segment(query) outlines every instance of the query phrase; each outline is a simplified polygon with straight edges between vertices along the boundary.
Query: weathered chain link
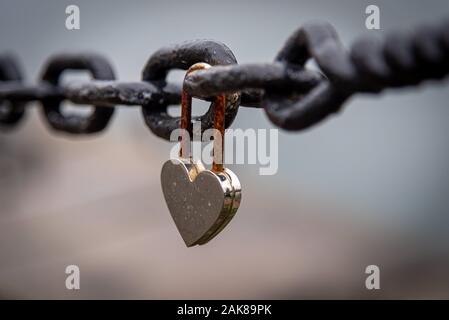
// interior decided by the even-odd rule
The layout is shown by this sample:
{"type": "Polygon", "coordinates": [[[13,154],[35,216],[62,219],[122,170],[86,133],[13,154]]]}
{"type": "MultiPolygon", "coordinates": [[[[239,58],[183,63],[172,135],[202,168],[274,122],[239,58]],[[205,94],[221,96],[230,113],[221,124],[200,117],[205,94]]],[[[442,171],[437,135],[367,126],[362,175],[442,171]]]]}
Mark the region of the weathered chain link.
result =
{"type": "MultiPolygon", "coordinates": [[[[0,55],[0,125],[10,127],[16,125],[23,117],[27,103],[31,101],[41,101],[44,116],[51,128],[68,133],[81,134],[94,133],[104,129],[112,117],[115,105],[141,105],[145,122],[156,135],[168,140],[172,130],[180,127],[180,118],[168,115],[167,106],[181,103],[181,85],[166,81],[167,74],[174,69],[187,69],[198,61],[212,65],[211,69],[195,71],[184,79],[184,85],[189,94],[207,100],[219,94],[226,93],[228,97],[225,118],[226,128],[232,123],[240,106],[264,108],[270,120],[279,127],[288,130],[303,130],[321,121],[331,114],[340,110],[344,102],[352,95],[358,92],[379,93],[382,89],[416,85],[425,80],[444,78],[449,72],[449,18],[441,23],[433,26],[422,26],[409,33],[392,33],[381,39],[374,37],[363,37],[354,42],[348,53],[343,47],[333,27],[327,23],[310,23],[297,30],[287,41],[273,63],[238,65],[232,51],[224,44],[209,40],[197,40],[163,48],[152,55],[143,69],[141,82],[115,82],[113,69],[104,57],[90,54],[62,54],[51,57],[43,71],[40,84],[32,86],[24,84],[20,68],[15,58],[9,55],[0,55]],[[59,84],[59,76],[67,69],[85,70],[91,73],[94,80],[83,83],[59,84]],[[60,110],[60,104],[63,100],[95,106],[90,116],[66,115],[60,110]],[[314,59],[321,72],[309,69],[304,66],[309,59],[314,59]]],[[[195,119],[202,122],[202,130],[211,129],[213,122],[213,103],[207,113],[195,119]]]]}

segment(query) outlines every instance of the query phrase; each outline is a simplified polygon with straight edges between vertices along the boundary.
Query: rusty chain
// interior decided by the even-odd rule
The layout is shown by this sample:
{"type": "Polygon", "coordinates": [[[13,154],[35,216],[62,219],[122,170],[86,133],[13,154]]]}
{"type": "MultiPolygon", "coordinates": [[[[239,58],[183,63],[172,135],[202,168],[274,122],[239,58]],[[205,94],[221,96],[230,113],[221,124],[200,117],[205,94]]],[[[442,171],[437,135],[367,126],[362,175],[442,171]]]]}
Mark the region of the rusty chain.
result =
{"type": "MultiPolygon", "coordinates": [[[[438,24],[419,27],[408,33],[391,33],[382,39],[375,37],[362,37],[355,41],[348,52],[343,47],[334,28],[328,23],[308,23],[293,33],[272,63],[238,65],[232,52],[224,43],[208,40],[197,40],[166,47],[154,53],[147,62],[142,73],[142,82],[116,82],[112,67],[103,56],[92,54],[66,54],[54,55],[46,62],[39,85],[24,84],[19,65],[13,55],[0,55],[0,127],[14,127],[23,117],[29,101],[41,101],[44,118],[52,129],[73,134],[89,134],[101,131],[108,125],[116,105],[137,105],[142,107],[142,112],[146,125],[158,136],[168,140],[172,129],[179,128],[180,118],[168,115],[167,106],[181,104],[181,85],[168,82],[166,76],[173,69],[187,69],[196,62],[204,62],[213,66],[209,69],[196,71],[185,78],[184,85],[189,94],[210,101],[210,97],[224,93],[228,94],[225,117],[226,128],[230,126],[236,116],[239,106],[263,108],[274,124],[286,130],[302,130],[317,124],[328,116],[339,111],[346,100],[355,93],[377,93],[384,89],[417,85],[426,80],[444,78],[449,72],[449,18],[438,24]],[[94,79],[88,82],[59,85],[60,74],[67,70],[88,70],[94,79]],[[89,116],[65,115],[60,106],[64,100],[94,106],[93,112],[89,116]],[[312,58],[321,71],[306,68],[305,63],[312,58]]],[[[202,131],[211,128],[213,123],[213,102],[207,113],[194,119],[202,122],[202,131]]]]}

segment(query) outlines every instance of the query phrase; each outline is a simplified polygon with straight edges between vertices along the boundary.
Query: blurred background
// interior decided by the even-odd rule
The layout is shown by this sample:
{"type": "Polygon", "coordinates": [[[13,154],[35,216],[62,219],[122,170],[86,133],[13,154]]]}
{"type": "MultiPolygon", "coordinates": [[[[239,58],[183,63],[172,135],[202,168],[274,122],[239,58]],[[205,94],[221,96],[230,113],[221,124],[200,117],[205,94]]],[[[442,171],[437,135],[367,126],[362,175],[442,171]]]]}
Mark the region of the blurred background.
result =
{"type": "MultiPolygon", "coordinates": [[[[260,177],[258,165],[229,165],[243,184],[243,201],[237,215],[224,232],[205,246],[186,248],[166,208],[159,182],[160,167],[169,156],[171,144],[156,137],[144,125],[139,108],[118,108],[107,130],[97,135],[77,137],[51,132],[42,119],[38,103],[32,106],[19,127],[0,131],[0,298],[140,298],[339,298],[449,298],[449,85],[444,81],[414,88],[388,91],[379,96],[360,95],[351,99],[342,113],[305,132],[297,133],[281,132],[279,136],[279,169],[277,175],[260,177]],[[65,267],[71,264],[79,265],[81,273],[81,290],[70,291],[65,288],[65,267]],[[365,267],[371,264],[379,265],[381,290],[365,289],[365,267]]],[[[416,0],[374,1],[342,0],[272,1],[66,1],[0,0],[0,52],[15,52],[20,59],[28,82],[37,82],[44,63],[52,53],[92,51],[102,53],[113,63],[118,79],[126,81],[139,80],[144,64],[151,54],[165,45],[198,38],[221,40],[232,49],[239,63],[272,61],[288,36],[305,22],[320,19],[333,24],[347,47],[358,36],[369,33],[382,34],[394,29],[405,30],[420,23],[432,23],[449,14],[447,0],[420,1],[416,0]],[[370,31],[365,28],[365,9],[370,3],[380,6],[381,31],[370,31]],[[65,28],[65,9],[70,3],[80,6],[81,30],[69,31],[65,28]]],[[[274,128],[262,110],[241,108],[232,128],[274,128]]],[[[85,74],[66,73],[63,81],[89,77],[85,74]]]]}

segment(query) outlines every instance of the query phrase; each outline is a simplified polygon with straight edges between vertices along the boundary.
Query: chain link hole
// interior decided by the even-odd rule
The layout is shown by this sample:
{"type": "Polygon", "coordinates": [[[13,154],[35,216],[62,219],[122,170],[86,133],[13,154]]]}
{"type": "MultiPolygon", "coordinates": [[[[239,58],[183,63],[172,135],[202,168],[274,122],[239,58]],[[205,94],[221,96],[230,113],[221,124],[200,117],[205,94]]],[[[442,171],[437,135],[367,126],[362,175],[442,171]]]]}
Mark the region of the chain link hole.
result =
{"type": "MultiPolygon", "coordinates": [[[[65,115],[69,116],[73,115],[87,117],[91,115],[94,111],[94,107],[91,105],[80,104],[76,104],[66,101],[61,104],[61,112],[65,115]]],[[[61,85],[65,85],[71,82],[86,82],[91,81],[92,77],[89,71],[77,70],[66,70],[61,74],[60,81],[61,85]]]]}

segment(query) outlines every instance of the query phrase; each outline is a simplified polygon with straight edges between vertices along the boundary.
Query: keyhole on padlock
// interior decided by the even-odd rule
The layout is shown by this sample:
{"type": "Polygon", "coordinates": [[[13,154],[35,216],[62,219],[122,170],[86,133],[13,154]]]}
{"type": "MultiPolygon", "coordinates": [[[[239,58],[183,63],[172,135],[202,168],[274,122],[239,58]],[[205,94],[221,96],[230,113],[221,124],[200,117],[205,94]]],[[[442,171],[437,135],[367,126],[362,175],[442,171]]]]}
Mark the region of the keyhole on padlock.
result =
{"type": "MultiPolygon", "coordinates": [[[[214,141],[213,148],[213,158],[212,171],[217,172],[222,172],[224,169],[223,165],[224,153],[225,114],[226,97],[224,94],[216,96],[214,103],[214,133],[213,137],[214,141]]],[[[192,97],[183,87],[182,96],[181,127],[182,131],[181,138],[180,152],[179,155],[183,158],[191,158],[191,142],[190,138],[192,135],[192,123],[191,119],[192,109],[192,97]]],[[[210,65],[206,63],[196,63],[190,67],[186,73],[186,76],[195,71],[210,68],[210,65]]]]}

